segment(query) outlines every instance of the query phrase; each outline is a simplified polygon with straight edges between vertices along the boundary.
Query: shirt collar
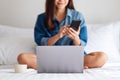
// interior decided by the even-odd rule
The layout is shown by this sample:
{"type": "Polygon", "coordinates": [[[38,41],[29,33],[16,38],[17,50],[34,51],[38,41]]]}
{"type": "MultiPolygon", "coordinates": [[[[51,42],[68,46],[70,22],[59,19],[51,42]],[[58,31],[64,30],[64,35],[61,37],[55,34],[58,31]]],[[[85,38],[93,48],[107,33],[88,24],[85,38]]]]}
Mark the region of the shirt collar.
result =
{"type": "Polygon", "coordinates": [[[66,16],[72,17],[72,14],[71,9],[67,8],[67,12],[66,16]]]}

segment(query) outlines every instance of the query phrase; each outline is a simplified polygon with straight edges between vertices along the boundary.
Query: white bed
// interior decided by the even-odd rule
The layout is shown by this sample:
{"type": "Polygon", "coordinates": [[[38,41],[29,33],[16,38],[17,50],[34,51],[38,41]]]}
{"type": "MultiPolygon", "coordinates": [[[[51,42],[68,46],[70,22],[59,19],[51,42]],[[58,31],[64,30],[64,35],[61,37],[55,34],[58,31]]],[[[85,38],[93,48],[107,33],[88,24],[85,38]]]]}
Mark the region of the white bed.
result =
{"type": "Polygon", "coordinates": [[[0,80],[120,80],[120,58],[119,60],[120,54],[120,23],[119,21],[117,22],[110,23],[108,24],[104,24],[88,25],[88,35],[89,37],[88,44],[85,49],[87,52],[98,51],[105,51],[108,56],[108,60],[106,64],[101,68],[87,69],[85,69],[83,74],[44,74],[37,74],[36,70],[30,69],[25,73],[16,73],[15,74],[13,65],[17,63],[17,57],[19,54],[20,53],[24,51],[34,53],[35,51],[35,44],[33,38],[33,28],[22,28],[12,27],[8,26],[0,25],[0,80]]]}
{"type": "Polygon", "coordinates": [[[85,69],[83,74],[77,74],[79,73],[75,74],[77,73],[71,74],[70,73],[68,74],[45,74],[46,73],[42,74],[37,74],[36,70],[31,69],[27,69],[29,70],[25,73],[14,73],[14,70],[13,65],[8,65],[4,66],[6,65],[0,67],[0,80],[120,80],[120,63],[108,63],[110,64],[106,64],[103,68],[89,69],[85,69]]]}

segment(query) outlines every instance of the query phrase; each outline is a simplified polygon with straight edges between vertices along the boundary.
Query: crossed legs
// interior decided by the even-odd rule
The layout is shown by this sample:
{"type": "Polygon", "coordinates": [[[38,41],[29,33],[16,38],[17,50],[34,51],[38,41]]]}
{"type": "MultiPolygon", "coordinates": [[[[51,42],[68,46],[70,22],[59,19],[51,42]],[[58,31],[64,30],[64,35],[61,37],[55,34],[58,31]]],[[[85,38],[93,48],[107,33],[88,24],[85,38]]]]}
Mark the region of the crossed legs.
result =
{"type": "Polygon", "coordinates": [[[92,52],[92,53],[85,55],[84,60],[84,68],[100,68],[101,67],[106,63],[107,59],[107,55],[105,53],[101,52],[92,52]]]}
{"type": "MultiPolygon", "coordinates": [[[[107,60],[107,57],[105,53],[101,52],[92,52],[92,53],[85,55],[84,60],[84,68],[99,68],[103,66],[107,60]]],[[[36,56],[35,54],[25,53],[21,53],[18,57],[18,63],[21,64],[27,64],[28,68],[30,68],[37,69],[37,65],[36,56]]]]}
{"type": "Polygon", "coordinates": [[[27,64],[28,68],[38,69],[37,68],[37,59],[35,58],[37,58],[35,54],[27,53],[21,53],[18,57],[17,59],[19,64],[27,64]]]}

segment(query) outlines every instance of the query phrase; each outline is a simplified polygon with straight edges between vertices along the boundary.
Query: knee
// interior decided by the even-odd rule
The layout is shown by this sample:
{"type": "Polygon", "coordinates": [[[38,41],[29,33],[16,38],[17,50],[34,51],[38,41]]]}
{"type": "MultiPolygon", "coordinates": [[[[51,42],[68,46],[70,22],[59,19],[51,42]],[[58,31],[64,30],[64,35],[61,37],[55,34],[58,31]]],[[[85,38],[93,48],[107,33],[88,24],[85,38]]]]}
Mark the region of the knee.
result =
{"type": "Polygon", "coordinates": [[[22,53],[18,55],[17,59],[18,63],[22,64],[26,64],[27,62],[26,57],[27,57],[25,53],[22,53]]]}
{"type": "Polygon", "coordinates": [[[97,66],[95,67],[101,67],[105,64],[107,60],[107,56],[106,53],[102,52],[98,52],[95,54],[96,56],[94,64],[97,66]]]}

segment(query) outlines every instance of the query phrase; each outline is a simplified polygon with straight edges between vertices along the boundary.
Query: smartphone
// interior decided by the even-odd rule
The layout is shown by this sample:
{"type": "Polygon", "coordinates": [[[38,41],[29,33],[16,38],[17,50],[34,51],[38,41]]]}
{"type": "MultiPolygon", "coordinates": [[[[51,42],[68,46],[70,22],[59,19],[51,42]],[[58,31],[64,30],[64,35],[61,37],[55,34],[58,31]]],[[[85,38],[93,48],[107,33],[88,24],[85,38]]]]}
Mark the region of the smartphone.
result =
{"type": "Polygon", "coordinates": [[[80,25],[81,21],[82,20],[72,20],[72,24],[71,22],[70,27],[77,31],[80,25]]]}

